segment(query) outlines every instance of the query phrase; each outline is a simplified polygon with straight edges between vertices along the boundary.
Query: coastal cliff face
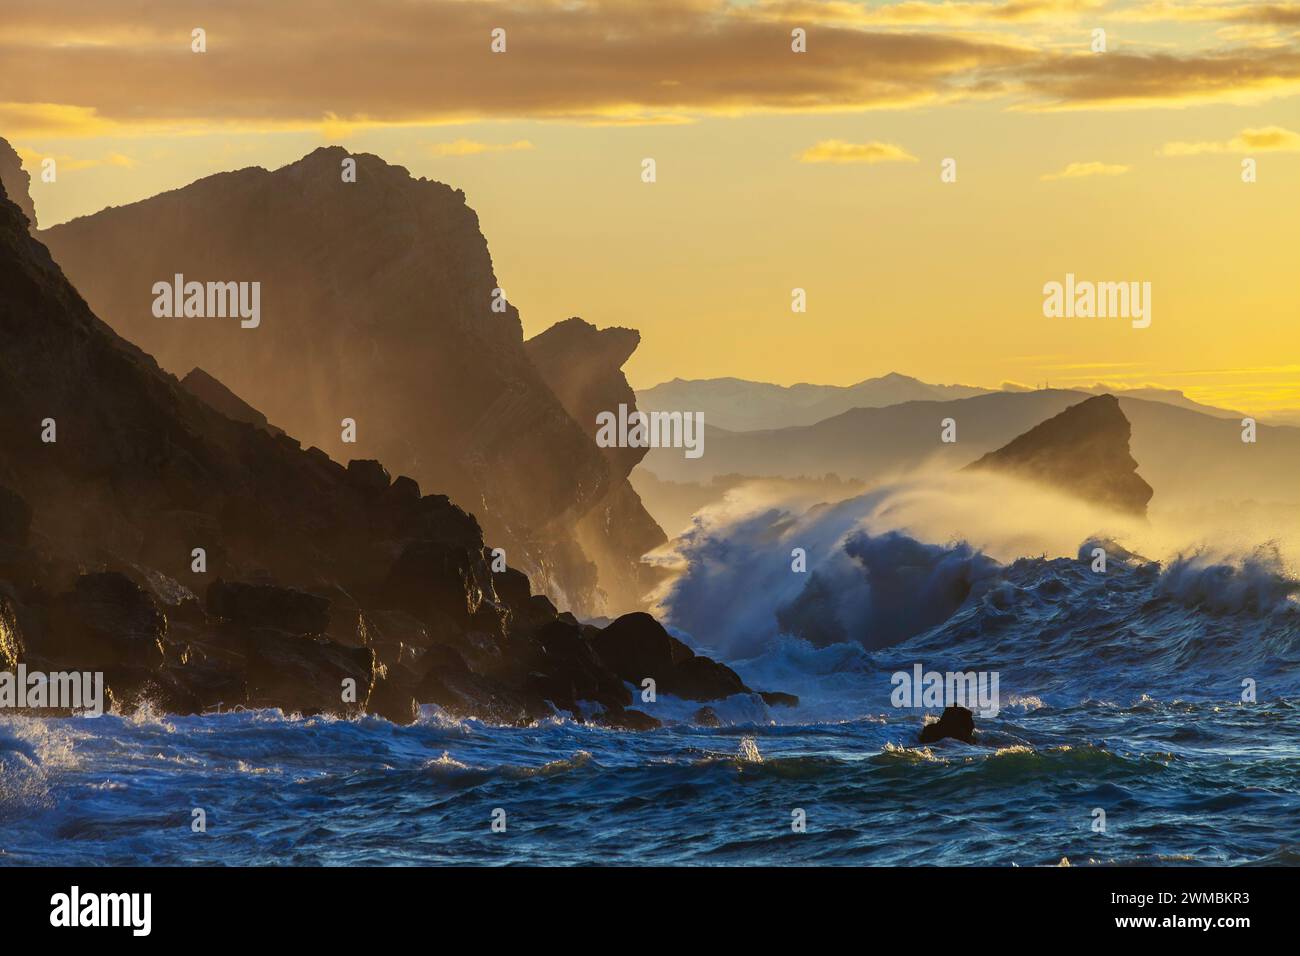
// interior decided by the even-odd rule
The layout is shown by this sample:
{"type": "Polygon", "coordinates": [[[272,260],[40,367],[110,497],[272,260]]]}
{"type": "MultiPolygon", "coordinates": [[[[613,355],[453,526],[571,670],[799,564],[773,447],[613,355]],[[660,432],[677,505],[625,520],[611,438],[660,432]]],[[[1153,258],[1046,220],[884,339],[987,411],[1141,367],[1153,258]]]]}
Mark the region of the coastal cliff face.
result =
{"type": "Polygon", "coordinates": [[[1001,448],[989,453],[966,467],[971,470],[994,470],[1047,485],[1093,503],[1129,514],[1144,515],[1154,490],[1137,472],[1138,464],[1130,452],[1131,426],[1114,395],[1104,394],[1076,404],[1029,430],[1001,448]]]}
{"type": "Polygon", "coordinates": [[[30,193],[30,176],[22,166],[20,157],[8,142],[0,138],[0,184],[29,221],[31,229],[35,229],[37,224],[36,215],[30,193]]]}
{"type": "MultiPolygon", "coordinates": [[[[610,488],[576,525],[577,542],[600,570],[599,585],[610,605],[617,607],[641,607],[645,597],[664,579],[664,571],[641,561],[639,557],[667,543],[667,536],[646,509],[627,478],[649,449],[642,447],[612,447],[600,449],[611,472],[610,488]]],[[[594,430],[597,415],[627,405],[630,411],[636,408],[636,396],[621,369],[640,343],[638,331],[616,327],[601,329],[576,317],[560,322],[525,343],[526,351],[547,384],[574,420],[594,430]]]]}
{"type": "MultiPolygon", "coordinates": [[[[584,517],[600,511],[624,481],[594,443],[594,427],[574,418],[547,384],[569,381],[568,369],[529,359],[517,310],[503,298],[479,221],[460,190],[412,176],[376,157],[331,146],[275,171],[251,168],[213,176],[126,207],[110,208],[42,232],[40,236],[97,314],[177,376],[199,367],[274,424],[338,460],[372,459],[445,493],[478,517],[490,546],[505,548],[510,564],[525,569],[551,597],[585,616],[641,604],[610,604],[602,593],[607,555],[590,555],[575,530],[584,517]],[[260,319],[256,327],[243,328],[238,317],[156,317],[154,283],[173,283],[177,273],[187,282],[260,282],[260,319]],[[356,161],[356,182],[344,182],[343,164],[356,161]],[[355,421],[355,442],[346,441],[344,419],[355,421]]],[[[616,550],[617,566],[640,557],[616,550]]]]}
{"type": "Polygon", "coordinates": [[[650,677],[702,700],[748,690],[728,668],[702,658],[638,654],[672,640],[648,615],[626,615],[602,632],[560,612],[519,571],[494,565],[477,522],[443,495],[424,495],[409,476],[395,479],[377,460],[352,460],[345,468],[322,451],[246,419],[262,413],[225,385],[204,376],[190,383],[229,404],[236,417],[218,412],[97,318],[29,229],[17,206],[0,196],[0,448],[0,664],[46,670],[102,670],[114,702],[127,706],[145,700],[162,709],[185,713],[232,706],[272,706],[301,713],[370,711],[398,720],[413,720],[419,703],[437,703],[453,714],[526,722],[563,710],[619,726],[655,727],[655,718],[631,709],[628,685],[650,677]]]}

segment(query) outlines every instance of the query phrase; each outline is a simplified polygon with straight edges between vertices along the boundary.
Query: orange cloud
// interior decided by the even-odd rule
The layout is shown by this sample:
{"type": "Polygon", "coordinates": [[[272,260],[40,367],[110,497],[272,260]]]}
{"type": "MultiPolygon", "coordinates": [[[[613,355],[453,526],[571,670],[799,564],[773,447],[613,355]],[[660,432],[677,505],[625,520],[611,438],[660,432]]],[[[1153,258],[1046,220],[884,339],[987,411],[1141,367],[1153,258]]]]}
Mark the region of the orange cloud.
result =
{"type": "MultiPolygon", "coordinates": [[[[1225,47],[1209,51],[1072,55],[1042,48],[1009,30],[977,33],[942,32],[943,26],[986,19],[1000,28],[1093,10],[1094,3],[1059,0],[938,4],[913,0],[878,7],[790,0],[751,4],[731,0],[659,0],[641,5],[614,0],[491,0],[469,4],[460,0],[279,0],[225,0],[198,13],[171,0],[136,0],[129,14],[101,0],[62,0],[57,4],[19,5],[0,18],[0,128],[11,135],[83,135],[321,129],[332,137],[356,128],[460,123],[488,119],[523,118],[609,125],[682,123],[709,116],[904,108],[1002,97],[1019,109],[1131,108],[1252,100],[1300,93],[1300,56],[1294,44],[1225,47]],[[197,18],[207,32],[207,53],[191,53],[189,36],[197,18]],[[791,30],[802,23],[810,28],[807,54],[791,51],[791,30]],[[491,30],[506,29],[506,53],[491,52],[491,30]]],[[[1281,18],[1286,13],[1259,5],[1232,7],[1231,17],[1281,18]]]]}

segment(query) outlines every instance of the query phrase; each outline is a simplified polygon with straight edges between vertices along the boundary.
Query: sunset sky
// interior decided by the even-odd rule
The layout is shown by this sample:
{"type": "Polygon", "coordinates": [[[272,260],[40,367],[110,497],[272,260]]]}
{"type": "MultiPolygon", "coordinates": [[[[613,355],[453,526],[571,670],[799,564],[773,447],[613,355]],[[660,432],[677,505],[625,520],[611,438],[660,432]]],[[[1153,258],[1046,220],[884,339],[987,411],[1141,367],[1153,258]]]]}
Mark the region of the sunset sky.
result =
{"type": "Polygon", "coordinates": [[[643,343],[626,368],[634,385],[725,375],[771,381],[846,384],[895,369],[933,382],[1161,385],[1259,415],[1300,406],[1300,3],[1061,0],[859,3],[848,0],[720,0],[448,2],[444,0],[223,0],[219,3],[170,0],[0,0],[0,129],[38,180],[42,158],[58,159],[59,181],[32,186],[42,227],[179,186],[207,174],[252,165],[278,167],[325,143],[369,153],[465,190],[488,240],[499,279],[531,335],[568,316],[640,329],[643,343]],[[1042,286],[1069,273],[1082,279],[1152,283],[1152,326],[1136,330],[1124,319],[1045,319],[1042,286]],[[807,313],[790,312],[792,288],[807,290],[807,313]],[[207,30],[207,53],[191,53],[193,28],[207,30]],[[807,30],[807,53],[791,52],[793,28],[807,30]],[[1242,159],[1256,159],[1258,182],[1242,183],[1242,159]],[[491,53],[491,30],[506,29],[506,53],[491,53]],[[940,163],[955,158],[957,182],[940,182],[940,163]],[[657,161],[657,183],[640,180],[645,157],[657,161]],[[1105,29],[1106,53],[1090,50],[1096,28],[1105,29]]]}

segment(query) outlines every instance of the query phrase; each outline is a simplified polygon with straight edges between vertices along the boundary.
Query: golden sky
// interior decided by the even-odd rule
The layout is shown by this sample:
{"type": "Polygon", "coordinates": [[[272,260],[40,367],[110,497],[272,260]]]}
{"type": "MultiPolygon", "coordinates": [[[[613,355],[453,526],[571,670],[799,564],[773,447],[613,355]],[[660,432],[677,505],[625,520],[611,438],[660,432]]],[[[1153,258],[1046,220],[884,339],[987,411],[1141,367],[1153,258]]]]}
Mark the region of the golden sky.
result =
{"type": "Polygon", "coordinates": [[[532,334],[569,315],[642,330],[642,346],[626,367],[633,384],[725,375],[779,382],[848,383],[893,370],[940,382],[1167,385],[1202,400],[1261,414],[1300,406],[1300,287],[1296,279],[1300,189],[1300,3],[1019,0],[860,2],[677,0],[484,0],[221,0],[0,0],[0,128],[35,174],[46,156],[59,160],[59,180],[32,187],[42,226],[139,199],[214,172],[250,165],[280,166],[325,143],[372,154],[463,189],[479,215],[501,283],[532,334]],[[1151,282],[1152,326],[1135,330],[1123,319],[1044,318],[1042,286],[1069,272],[1082,280],[1151,282]],[[791,313],[793,288],[807,290],[807,312],[791,313]],[[206,30],[207,52],[191,53],[191,31],[206,30]],[[506,29],[506,53],[490,51],[493,29],[506,29]],[[806,30],[807,53],[791,52],[793,29],[806,30]],[[956,159],[957,182],[941,182],[941,162],[956,159]],[[657,182],[642,182],[642,159],[655,159],[657,182]],[[1242,183],[1242,160],[1256,161],[1257,182],[1242,183]],[[1095,29],[1105,30],[1105,52],[1093,52],[1095,29]]]}

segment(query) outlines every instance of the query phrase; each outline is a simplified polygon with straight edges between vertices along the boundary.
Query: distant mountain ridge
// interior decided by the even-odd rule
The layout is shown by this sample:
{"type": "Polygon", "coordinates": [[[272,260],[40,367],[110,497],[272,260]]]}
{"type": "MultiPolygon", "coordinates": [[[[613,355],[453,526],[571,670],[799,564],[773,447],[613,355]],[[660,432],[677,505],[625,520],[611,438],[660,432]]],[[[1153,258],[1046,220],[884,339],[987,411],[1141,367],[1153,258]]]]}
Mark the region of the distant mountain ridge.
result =
{"type": "MultiPolygon", "coordinates": [[[[950,401],[913,401],[880,408],[856,408],[812,425],[736,433],[705,424],[705,456],[691,461],[670,449],[652,449],[638,467],[663,481],[694,488],[656,489],[655,483],[634,478],[652,514],[681,524],[672,496],[719,501],[725,489],[710,496],[705,492],[717,477],[799,479],[833,475],[844,481],[881,482],[928,465],[954,472],[1092,395],[1085,391],[1047,389],[1022,392],[1003,391],[950,401]],[[941,441],[942,422],[955,421],[956,442],[941,441]]],[[[1240,419],[1213,415],[1161,401],[1125,397],[1121,392],[1116,401],[1131,426],[1130,450],[1144,478],[1156,491],[1152,506],[1190,508],[1256,502],[1300,506],[1300,427],[1258,424],[1256,443],[1243,443],[1240,419]]]]}
{"type": "MultiPolygon", "coordinates": [[[[730,431],[752,431],[814,424],[854,408],[878,408],[910,401],[961,399],[999,391],[1021,393],[1045,390],[1005,381],[999,389],[962,385],[931,384],[911,376],[892,372],[848,386],[834,386],[803,383],[787,386],[729,377],[692,380],[676,379],[636,392],[640,408],[649,409],[704,411],[706,423],[730,431]]],[[[1239,417],[1243,413],[1196,402],[1179,390],[1145,386],[1122,388],[1100,383],[1066,389],[1098,395],[1108,393],[1123,397],[1155,400],[1222,418],[1239,417]]]]}
{"type": "Polygon", "coordinates": [[[816,385],[803,383],[785,386],[734,378],[690,380],[676,379],[637,392],[638,406],[647,410],[686,410],[703,412],[706,424],[733,431],[745,431],[813,424],[856,407],[881,407],[907,401],[964,398],[987,393],[992,390],[961,385],[930,385],[910,376],[890,373],[849,386],[816,385]]]}

